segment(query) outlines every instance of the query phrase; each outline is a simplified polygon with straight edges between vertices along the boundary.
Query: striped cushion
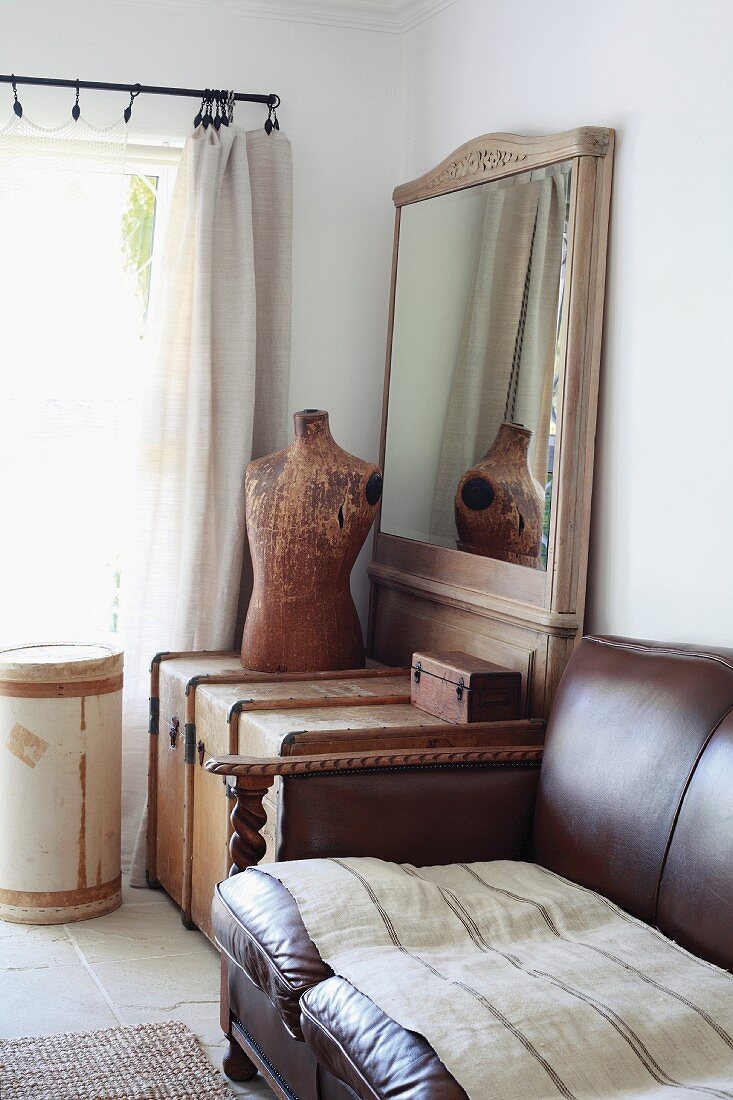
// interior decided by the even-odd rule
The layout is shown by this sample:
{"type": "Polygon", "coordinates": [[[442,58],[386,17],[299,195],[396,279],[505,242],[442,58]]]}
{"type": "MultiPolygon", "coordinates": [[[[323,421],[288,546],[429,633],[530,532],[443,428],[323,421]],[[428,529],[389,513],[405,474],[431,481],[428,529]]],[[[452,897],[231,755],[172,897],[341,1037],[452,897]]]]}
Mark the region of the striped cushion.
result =
{"type": "Polygon", "coordinates": [[[472,1100],[619,1097],[647,1098],[708,1096],[733,1100],[733,976],[698,959],[602,897],[535,865],[505,861],[425,868],[348,858],[284,862],[257,869],[278,879],[295,898],[307,930],[324,961],[404,1028],[423,1035],[472,1100]]]}

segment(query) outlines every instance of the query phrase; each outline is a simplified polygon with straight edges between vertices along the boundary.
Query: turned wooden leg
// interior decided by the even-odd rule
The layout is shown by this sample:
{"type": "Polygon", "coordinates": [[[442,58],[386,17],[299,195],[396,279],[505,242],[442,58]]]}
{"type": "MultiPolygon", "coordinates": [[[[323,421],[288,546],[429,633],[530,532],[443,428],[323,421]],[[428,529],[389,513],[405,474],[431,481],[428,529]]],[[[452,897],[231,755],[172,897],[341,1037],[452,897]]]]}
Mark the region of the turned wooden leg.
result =
{"type": "Polygon", "coordinates": [[[251,778],[237,777],[237,784],[234,791],[236,801],[231,816],[233,831],[229,846],[232,863],[230,871],[231,876],[259,863],[266,851],[266,841],[260,832],[267,819],[262,801],[273,781],[272,777],[257,777],[251,778]]]}
{"type": "Polygon", "coordinates": [[[222,1060],[222,1068],[225,1075],[235,1082],[242,1082],[250,1080],[257,1075],[258,1070],[234,1038],[230,1036],[228,1048],[222,1060]]]}

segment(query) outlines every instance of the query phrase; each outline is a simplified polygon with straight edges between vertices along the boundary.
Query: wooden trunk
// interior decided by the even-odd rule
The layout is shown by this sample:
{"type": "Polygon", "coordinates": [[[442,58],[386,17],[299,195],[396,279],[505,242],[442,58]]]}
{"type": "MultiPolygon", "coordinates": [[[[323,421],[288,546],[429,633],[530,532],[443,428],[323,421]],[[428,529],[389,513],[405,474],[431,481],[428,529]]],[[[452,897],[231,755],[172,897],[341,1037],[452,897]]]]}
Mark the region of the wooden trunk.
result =
{"type": "MultiPolygon", "coordinates": [[[[227,844],[231,836],[232,788],[205,770],[206,760],[226,753],[267,757],[291,755],[296,733],[300,752],[309,752],[309,740],[348,727],[350,733],[363,728],[426,725],[430,719],[409,707],[409,675],[407,670],[371,670],[341,673],[338,679],[327,673],[317,680],[312,674],[293,680],[228,685],[202,684],[197,689],[196,720],[197,752],[194,773],[194,799],[192,849],[191,919],[211,939],[210,908],[215,884],[227,875],[231,863],[227,844]]],[[[277,827],[280,784],[277,780],[263,801],[267,822],[262,832],[266,843],[265,861],[275,860],[279,840],[277,827]]]]}
{"type": "Polygon", "coordinates": [[[521,699],[521,677],[519,673],[460,651],[414,653],[412,667],[411,700],[414,706],[445,721],[453,723],[474,723],[516,719],[520,717],[521,699]]]}
{"type": "Polygon", "coordinates": [[[6,751],[0,773],[0,919],[25,924],[69,923],[109,912],[121,904],[120,849],[122,653],[106,645],[58,645],[24,647],[0,652],[0,740],[6,751]]]}
{"type": "Polygon", "coordinates": [[[189,705],[190,689],[199,677],[210,675],[243,677],[237,653],[163,653],[155,655],[151,667],[149,742],[147,866],[148,882],[160,885],[181,906],[183,919],[188,921],[190,906],[184,906],[184,880],[185,852],[190,849],[188,811],[192,806],[192,767],[195,756],[194,730],[186,729],[187,706],[195,707],[195,689],[189,705]]]}
{"type": "MultiPolygon", "coordinates": [[[[163,887],[178,902],[186,927],[198,927],[212,940],[210,913],[215,884],[228,876],[231,860],[228,845],[232,832],[230,816],[234,808],[231,786],[204,768],[210,757],[235,754],[267,757],[396,748],[415,749],[481,745],[525,745],[542,743],[543,724],[515,729],[478,723],[462,728],[411,705],[409,668],[371,667],[364,669],[281,675],[250,674],[239,665],[236,653],[219,654],[159,654],[152,663],[151,692],[148,848],[148,880],[163,887]]],[[[278,814],[280,786],[277,779],[264,800],[266,861],[276,859],[279,845],[278,814]]]]}
{"type": "MultiPolygon", "coordinates": [[[[236,753],[270,756],[291,753],[294,734],[303,737],[347,729],[408,728],[428,725],[432,719],[409,706],[409,670],[373,668],[335,672],[271,675],[247,672],[239,664],[237,654],[161,654],[154,659],[151,680],[151,700],[147,874],[149,882],[161,885],[180,906],[183,923],[199,927],[211,938],[210,908],[215,884],[228,874],[231,800],[222,780],[205,771],[203,764],[213,755],[236,753]]],[[[277,841],[276,822],[278,785],[266,800],[268,859],[273,859],[277,841]]]]}

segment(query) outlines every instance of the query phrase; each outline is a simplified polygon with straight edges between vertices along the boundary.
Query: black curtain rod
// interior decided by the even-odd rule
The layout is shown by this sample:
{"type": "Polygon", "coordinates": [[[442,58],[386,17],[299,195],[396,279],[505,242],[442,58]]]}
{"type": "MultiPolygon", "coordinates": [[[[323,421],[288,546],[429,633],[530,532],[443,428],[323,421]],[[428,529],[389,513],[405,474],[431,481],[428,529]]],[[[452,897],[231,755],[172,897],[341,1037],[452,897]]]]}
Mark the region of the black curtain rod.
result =
{"type": "MultiPolygon", "coordinates": [[[[104,82],[21,76],[9,75],[0,75],[0,83],[6,84],[27,85],[110,91],[162,95],[203,99],[205,93],[205,89],[180,88],[104,82]]],[[[233,93],[233,99],[238,102],[253,102],[275,107],[280,106],[280,97],[276,94],[233,93]]]]}

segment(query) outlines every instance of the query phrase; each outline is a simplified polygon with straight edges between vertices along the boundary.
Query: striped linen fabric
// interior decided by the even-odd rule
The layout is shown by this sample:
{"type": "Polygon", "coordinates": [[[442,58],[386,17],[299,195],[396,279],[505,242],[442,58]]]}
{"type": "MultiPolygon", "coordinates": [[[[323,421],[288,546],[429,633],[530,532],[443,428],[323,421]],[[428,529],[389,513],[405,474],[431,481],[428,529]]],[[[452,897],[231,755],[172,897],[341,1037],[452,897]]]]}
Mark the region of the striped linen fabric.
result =
{"type": "Polygon", "coordinates": [[[307,930],[325,962],[403,1027],[423,1035],[472,1100],[590,1100],[596,1098],[712,1097],[733,1100],[733,975],[695,957],[602,897],[535,865],[506,861],[420,868],[367,858],[345,858],[275,863],[245,873],[270,873],[295,897],[307,930]]]}

